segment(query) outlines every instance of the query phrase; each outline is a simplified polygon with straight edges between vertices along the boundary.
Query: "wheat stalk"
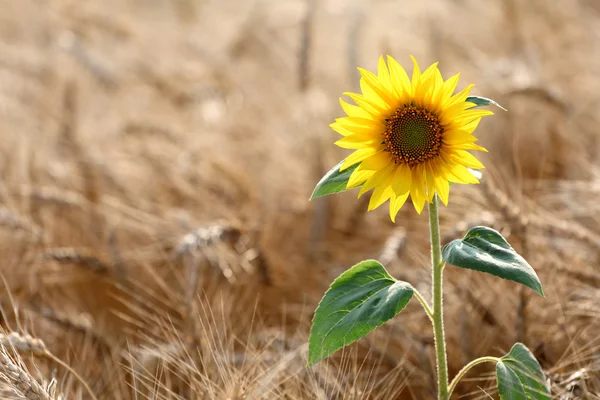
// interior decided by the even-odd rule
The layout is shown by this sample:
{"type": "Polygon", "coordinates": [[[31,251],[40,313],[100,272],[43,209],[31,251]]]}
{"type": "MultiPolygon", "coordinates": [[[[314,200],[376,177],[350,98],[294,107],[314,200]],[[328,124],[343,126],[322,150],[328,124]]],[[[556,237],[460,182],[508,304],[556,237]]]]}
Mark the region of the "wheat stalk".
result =
{"type": "Polygon", "coordinates": [[[25,369],[11,358],[7,351],[7,347],[3,345],[0,351],[0,377],[6,381],[16,391],[20,393],[26,398],[32,400],[52,400],[53,398],[40,383],[35,380],[25,369]]]}
{"type": "Polygon", "coordinates": [[[83,267],[98,275],[105,275],[109,272],[110,268],[107,263],[104,262],[97,257],[93,255],[88,251],[84,250],[78,250],[74,248],[66,247],[60,248],[50,248],[43,253],[44,258],[54,261],[61,264],[71,264],[83,267]]]}
{"type": "Polygon", "coordinates": [[[86,321],[78,320],[77,316],[73,315],[56,313],[53,309],[46,307],[41,307],[35,304],[31,306],[31,311],[37,314],[43,318],[65,330],[66,332],[70,332],[92,339],[94,343],[106,349],[110,349],[111,345],[109,338],[103,336],[95,330],[92,324],[86,321]]]}
{"type": "Polygon", "coordinates": [[[0,226],[6,227],[7,229],[15,231],[21,231],[32,234],[36,239],[41,239],[44,235],[43,229],[19,215],[6,209],[0,208],[0,226]]]}
{"type": "Polygon", "coordinates": [[[10,349],[23,352],[29,352],[38,357],[51,360],[62,366],[74,376],[85,388],[93,400],[97,400],[92,390],[82,377],[67,364],[50,352],[42,340],[27,334],[21,334],[17,332],[11,332],[7,334],[3,333],[0,334],[0,375],[4,375],[4,378],[29,399],[52,399],[53,397],[23,368],[13,361],[6,351],[10,349]]]}
{"type": "Polygon", "coordinates": [[[404,248],[406,243],[406,230],[401,227],[393,231],[386,241],[378,259],[383,265],[387,265],[393,262],[398,259],[401,252],[404,248]]]}
{"type": "Polygon", "coordinates": [[[226,242],[233,245],[240,237],[242,233],[240,229],[232,225],[216,224],[197,229],[183,237],[176,247],[175,252],[176,256],[179,257],[184,254],[191,253],[196,250],[221,242],[226,242]]]}
{"type": "Polygon", "coordinates": [[[310,84],[310,61],[312,42],[313,37],[312,30],[316,6],[316,0],[306,0],[307,10],[302,25],[302,29],[300,43],[300,49],[298,59],[298,67],[299,87],[300,91],[306,91],[310,84]]]}
{"type": "Polygon", "coordinates": [[[27,334],[20,334],[17,332],[11,332],[7,334],[0,334],[0,345],[6,348],[10,348],[22,352],[29,352],[38,357],[45,357],[48,352],[44,342],[41,339],[35,338],[27,334]]]}
{"type": "Polygon", "coordinates": [[[197,229],[183,237],[175,248],[175,257],[180,262],[185,260],[188,266],[189,284],[187,298],[189,300],[194,296],[200,279],[199,271],[200,263],[196,257],[196,253],[200,253],[211,265],[217,265],[227,280],[231,283],[235,282],[235,276],[234,272],[221,256],[219,251],[215,251],[212,247],[220,244],[224,244],[228,247],[235,248],[242,234],[240,229],[232,225],[217,224],[206,227],[197,229]],[[192,256],[187,258],[187,261],[185,256],[192,256]]]}
{"type": "Polygon", "coordinates": [[[530,222],[528,217],[524,215],[522,209],[513,201],[500,189],[494,185],[490,179],[486,179],[481,181],[486,197],[498,208],[508,222],[516,228],[522,231],[530,222]]]}

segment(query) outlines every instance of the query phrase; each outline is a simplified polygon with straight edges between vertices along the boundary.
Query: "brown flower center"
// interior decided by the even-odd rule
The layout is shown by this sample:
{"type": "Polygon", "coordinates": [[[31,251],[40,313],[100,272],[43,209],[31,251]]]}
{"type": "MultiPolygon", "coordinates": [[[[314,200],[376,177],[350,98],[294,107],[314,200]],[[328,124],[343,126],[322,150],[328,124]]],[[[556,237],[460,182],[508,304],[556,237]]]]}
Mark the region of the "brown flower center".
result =
{"type": "Polygon", "coordinates": [[[404,163],[411,167],[438,156],[442,145],[442,137],[443,129],[436,115],[425,109],[414,106],[406,106],[396,110],[386,121],[386,128],[384,134],[384,143],[387,151],[392,154],[396,163],[404,163]]]}

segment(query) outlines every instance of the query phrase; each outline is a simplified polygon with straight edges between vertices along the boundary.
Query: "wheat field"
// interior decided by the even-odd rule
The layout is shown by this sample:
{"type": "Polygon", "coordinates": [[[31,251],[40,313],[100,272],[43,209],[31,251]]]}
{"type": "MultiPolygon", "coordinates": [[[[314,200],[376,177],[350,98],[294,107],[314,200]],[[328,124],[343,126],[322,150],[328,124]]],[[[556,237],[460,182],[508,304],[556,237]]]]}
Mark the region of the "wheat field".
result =
{"type": "MultiPolygon", "coordinates": [[[[555,399],[600,399],[600,201],[600,113],[600,2],[594,0],[97,0],[0,0],[0,391],[2,399],[434,399],[435,359],[429,320],[415,301],[399,316],[364,339],[314,367],[306,367],[308,330],[315,305],[336,275],[365,258],[378,258],[397,278],[412,282],[423,295],[430,296],[427,218],[404,206],[394,226],[384,209],[366,213],[366,200],[351,193],[307,201],[318,178],[348,153],[332,145],[337,135],[327,126],[342,113],[337,97],[358,87],[357,65],[374,70],[379,54],[390,54],[406,65],[412,53],[423,65],[438,61],[445,77],[461,71],[461,85],[476,82],[475,94],[493,98],[505,107],[483,122],[477,133],[490,152],[482,157],[486,168],[481,185],[453,187],[450,205],[440,210],[443,242],[462,236],[470,226],[485,224],[496,228],[525,256],[541,278],[547,298],[496,278],[449,267],[445,279],[446,328],[451,377],[473,357],[505,354],[516,340],[530,347],[548,375],[555,399]]],[[[457,389],[455,399],[497,399],[492,368],[477,368],[457,389]]]]}

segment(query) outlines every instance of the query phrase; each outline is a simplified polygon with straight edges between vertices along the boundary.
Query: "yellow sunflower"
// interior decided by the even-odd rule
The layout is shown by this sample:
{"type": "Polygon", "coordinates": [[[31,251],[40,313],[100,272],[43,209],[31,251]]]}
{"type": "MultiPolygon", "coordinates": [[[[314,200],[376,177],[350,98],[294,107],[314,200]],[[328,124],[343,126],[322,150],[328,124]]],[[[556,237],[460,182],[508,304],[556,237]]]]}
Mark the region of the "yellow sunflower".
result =
{"type": "Polygon", "coordinates": [[[431,202],[435,192],[447,206],[449,194],[449,183],[473,184],[480,182],[467,168],[481,169],[485,167],[468,150],[488,151],[475,143],[477,139],[472,134],[483,116],[494,114],[490,111],[473,109],[476,104],[465,101],[474,85],[470,85],[459,93],[454,94],[459,78],[459,73],[444,82],[436,62],[421,73],[417,62],[411,55],[414,65],[411,81],[401,65],[394,58],[387,56],[387,66],[383,57],[379,58],[378,74],[359,68],[362,77],[360,83],[362,94],[346,93],[357,105],[351,105],[340,99],[341,105],[347,115],[329,126],[344,137],[336,142],[339,147],[356,150],[342,163],[340,171],[360,163],[351,175],[347,185],[348,189],[362,185],[359,196],[374,188],[368,209],[373,210],[390,199],[390,214],[392,221],[409,196],[416,210],[420,215],[426,201],[431,202]]]}

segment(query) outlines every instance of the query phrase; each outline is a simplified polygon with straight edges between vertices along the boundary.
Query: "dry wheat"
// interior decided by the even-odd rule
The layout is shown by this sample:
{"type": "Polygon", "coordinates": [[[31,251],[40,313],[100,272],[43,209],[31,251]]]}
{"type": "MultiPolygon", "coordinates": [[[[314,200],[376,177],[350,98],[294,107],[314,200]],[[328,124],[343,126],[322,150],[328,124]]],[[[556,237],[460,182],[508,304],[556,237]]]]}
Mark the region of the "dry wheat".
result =
{"type": "Polygon", "coordinates": [[[8,353],[6,348],[2,347],[0,350],[0,376],[17,391],[30,400],[50,400],[53,398],[42,385],[31,376],[20,363],[14,360],[8,353]]]}

